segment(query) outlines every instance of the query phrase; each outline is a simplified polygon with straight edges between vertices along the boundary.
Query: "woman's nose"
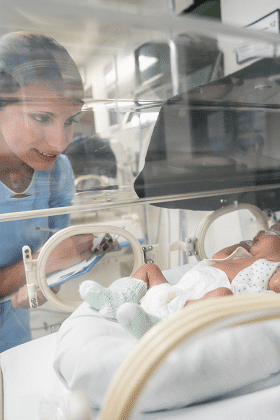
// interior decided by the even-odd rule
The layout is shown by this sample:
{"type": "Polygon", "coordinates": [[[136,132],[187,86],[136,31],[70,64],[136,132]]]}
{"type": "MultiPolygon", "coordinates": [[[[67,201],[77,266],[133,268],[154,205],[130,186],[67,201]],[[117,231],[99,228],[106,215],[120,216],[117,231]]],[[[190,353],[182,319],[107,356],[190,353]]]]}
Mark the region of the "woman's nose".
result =
{"type": "Polygon", "coordinates": [[[63,127],[57,126],[49,133],[49,137],[46,140],[50,147],[52,152],[56,152],[61,153],[63,152],[71,140],[71,136],[70,135],[65,129],[64,124],[63,127]]]}

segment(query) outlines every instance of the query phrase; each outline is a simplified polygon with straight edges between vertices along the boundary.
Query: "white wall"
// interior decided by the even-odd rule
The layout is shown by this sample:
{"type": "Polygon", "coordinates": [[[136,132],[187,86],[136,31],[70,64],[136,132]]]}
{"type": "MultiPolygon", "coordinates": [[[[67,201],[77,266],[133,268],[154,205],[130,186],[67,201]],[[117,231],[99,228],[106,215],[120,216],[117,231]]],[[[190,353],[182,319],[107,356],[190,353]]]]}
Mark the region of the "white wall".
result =
{"type": "MultiPolygon", "coordinates": [[[[261,0],[221,0],[221,15],[222,23],[241,27],[245,27],[255,22],[263,17],[280,8],[280,4],[279,0],[269,0],[265,1],[261,0]]],[[[219,37],[219,44],[224,53],[225,65],[225,75],[232,73],[239,70],[243,67],[248,65],[248,61],[242,64],[237,64],[236,52],[241,46],[248,45],[253,45],[257,43],[249,38],[247,39],[234,37],[226,38],[219,37]]],[[[269,46],[265,46],[263,49],[269,54],[269,46]]],[[[263,47],[263,43],[260,43],[258,48],[263,47]]],[[[256,44],[253,48],[257,48],[256,44]]]]}
{"type": "Polygon", "coordinates": [[[221,0],[221,18],[223,23],[231,24],[239,26],[244,27],[254,22],[264,16],[275,10],[280,8],[280,4],[279,0],[221,0]]]}

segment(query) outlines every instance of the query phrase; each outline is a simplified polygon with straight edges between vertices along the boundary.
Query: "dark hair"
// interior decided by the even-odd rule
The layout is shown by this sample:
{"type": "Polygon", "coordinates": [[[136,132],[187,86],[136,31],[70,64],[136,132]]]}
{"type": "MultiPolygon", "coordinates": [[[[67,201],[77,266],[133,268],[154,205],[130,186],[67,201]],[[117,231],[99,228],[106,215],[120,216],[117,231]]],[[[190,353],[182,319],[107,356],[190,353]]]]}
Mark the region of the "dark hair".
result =
{"type": "Polygon", "coordinates": [[[83,83],[78,69],[75,63],[65,48],[59,44],[53,39],[43,35],[22,32],[24,33],[10,33],[3,36],[0,40],[0,107],[15,101],[14,99],[5,98],[5,94],[14,93],[23,86],[36,82],[54,84],[57,89],[75,100],[81,100],[83,96],[83,83]]]}

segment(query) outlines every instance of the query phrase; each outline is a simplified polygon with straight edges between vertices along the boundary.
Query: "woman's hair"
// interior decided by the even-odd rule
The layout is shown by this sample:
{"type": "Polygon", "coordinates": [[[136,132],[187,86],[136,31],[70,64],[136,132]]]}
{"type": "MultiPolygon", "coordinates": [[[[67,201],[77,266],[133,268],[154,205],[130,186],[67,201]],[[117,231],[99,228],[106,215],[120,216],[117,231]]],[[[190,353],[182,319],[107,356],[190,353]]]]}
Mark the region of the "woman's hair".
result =
{"type": "Polygon", "coordinates": [[[9,104],[10,101],[14,102],[14,99],[5,98],[5,94],[14,93],[22,87],[34,83],[44,83],[50,85],[54,85],[55,89],[73,100],[81,100],[83,96],[83,83],[78,68],[66,49],[59,44],[53,39],[43,35],[28,33],[10,33],[3,36],[0,40],[0,107],[9,104]]]}

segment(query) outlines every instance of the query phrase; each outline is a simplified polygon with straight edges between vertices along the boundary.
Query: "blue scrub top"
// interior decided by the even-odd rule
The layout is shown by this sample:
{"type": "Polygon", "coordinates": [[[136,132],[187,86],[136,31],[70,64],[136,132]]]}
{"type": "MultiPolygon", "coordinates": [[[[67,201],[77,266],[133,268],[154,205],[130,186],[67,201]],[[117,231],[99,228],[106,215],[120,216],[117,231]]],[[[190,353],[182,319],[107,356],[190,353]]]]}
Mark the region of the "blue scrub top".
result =
{"type": "MultiPolygon", "coordinates": [[[[67,206],[71,205],[71,201],[75,192],[74,183],[74,175],[68,158],[60,154],[51,170],[47,171],[35,171],[31,183],[24,193],[26,196],[22,198],[14,198],[16,194],[0,182],[0,213],[9,213],[21,211],[28,211],[67,206]]],[[[70,221],[70,215],[63,215],[59,216],[54,216],[6,222],[0,222],[0,269],[14,264],[22,259],[22,246],[29,245],[33,253],[40,249],[51,235],[49,232],[36,229],[37,227],[42,228],[61,229],[67,227],[70,221]]],[[[12,308],[11,301],[0,303],[0,352],[31,339],[29,324],[29,311],[12,308]]]]}

